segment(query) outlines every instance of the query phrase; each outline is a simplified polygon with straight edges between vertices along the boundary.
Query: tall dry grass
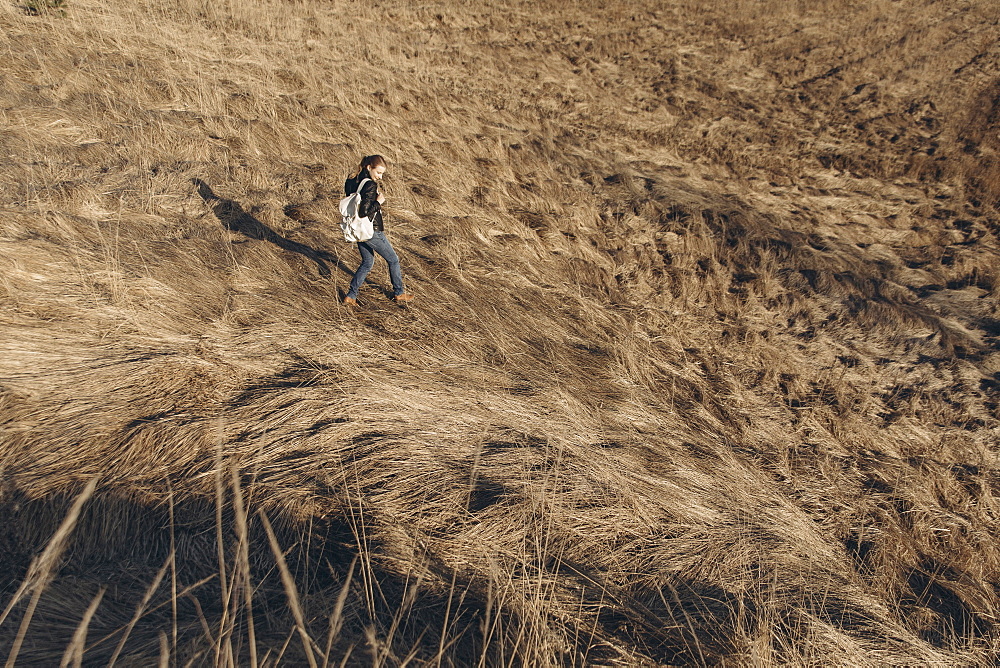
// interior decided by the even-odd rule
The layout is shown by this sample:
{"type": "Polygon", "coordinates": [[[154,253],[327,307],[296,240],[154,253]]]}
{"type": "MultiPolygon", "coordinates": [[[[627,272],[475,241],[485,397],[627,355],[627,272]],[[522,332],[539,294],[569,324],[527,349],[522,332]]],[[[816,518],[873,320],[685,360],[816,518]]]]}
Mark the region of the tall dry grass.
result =
{"type": "Polygon", "coordinates": [[[132,2],[72,0],[63,16],[1,6],[0,149],[0,433],[2,604],[0,642],[11,665],[124,665],[992,665],[997,657],[997,331],[995,125],[998,10],[989,2],[696,3],[469,6],[453,3],[132,2]],[[357,258],[337,237],[333,216],[342,182],[363,153],[389,156],[387,220],[417,305],[398,309],[387,300],[380,266],[353,312],[337,306],[357,258]]]}

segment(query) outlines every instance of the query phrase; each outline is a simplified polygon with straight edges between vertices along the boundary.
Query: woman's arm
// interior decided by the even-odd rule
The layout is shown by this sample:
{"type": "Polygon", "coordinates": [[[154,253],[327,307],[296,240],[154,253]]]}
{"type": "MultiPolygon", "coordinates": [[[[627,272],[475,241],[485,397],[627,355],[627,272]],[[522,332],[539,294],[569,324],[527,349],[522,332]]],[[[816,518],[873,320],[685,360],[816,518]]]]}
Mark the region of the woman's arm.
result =
{"type": "Polygon", "coordinates": [[[372,220],[380,210],[381,206],[380,201],[382,199],[379,194],[377,184],[370,180],[363,185],[361,192],[361,202],[359,208],[359,214],[372,220]]]}

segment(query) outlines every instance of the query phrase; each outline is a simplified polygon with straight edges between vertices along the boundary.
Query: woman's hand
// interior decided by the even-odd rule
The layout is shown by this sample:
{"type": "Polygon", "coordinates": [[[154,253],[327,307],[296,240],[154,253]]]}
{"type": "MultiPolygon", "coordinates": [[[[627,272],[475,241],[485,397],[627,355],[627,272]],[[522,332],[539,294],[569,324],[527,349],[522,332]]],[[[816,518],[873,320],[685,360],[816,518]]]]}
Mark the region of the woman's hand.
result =
{"type": "Polygon", "coordinates": [[[385,196],[380,192],[378,195],[377,200],[379,204],[383,204],[385,201],[385,196]]]}

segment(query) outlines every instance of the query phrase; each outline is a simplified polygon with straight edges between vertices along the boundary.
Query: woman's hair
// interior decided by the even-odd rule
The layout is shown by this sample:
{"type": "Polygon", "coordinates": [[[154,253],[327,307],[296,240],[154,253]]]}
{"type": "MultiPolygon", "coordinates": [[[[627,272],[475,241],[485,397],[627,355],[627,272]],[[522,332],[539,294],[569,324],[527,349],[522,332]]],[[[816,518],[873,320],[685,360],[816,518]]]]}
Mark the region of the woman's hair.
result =
{"type": "Polygon", "coordinates": [[[368,168],[372,168],[380,166],[387,167],[387,161],[380,155],[368,155],[363,158],[361,162],[360,171],[363,171],[368,168]]]}

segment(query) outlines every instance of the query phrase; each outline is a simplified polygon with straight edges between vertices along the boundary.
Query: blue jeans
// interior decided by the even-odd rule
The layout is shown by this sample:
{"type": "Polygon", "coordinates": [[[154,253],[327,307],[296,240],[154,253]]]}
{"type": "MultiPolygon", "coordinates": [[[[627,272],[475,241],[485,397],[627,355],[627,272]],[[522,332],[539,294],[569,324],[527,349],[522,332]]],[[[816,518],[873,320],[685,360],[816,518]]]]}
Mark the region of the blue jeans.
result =
{"type": "Polygon", "coordinates": [[[395,296],[403,294],[404,290],[402,276],[399,259],[387,237],[380,231],[376,231],[371,239],[357,244],[362,258],[362,262],[355,273],[346,296],[356,299],[359,291],[364,281],[374,264],[374,254],[378,254],[385,259],[388,264],[390,278],[395,296]]]}

